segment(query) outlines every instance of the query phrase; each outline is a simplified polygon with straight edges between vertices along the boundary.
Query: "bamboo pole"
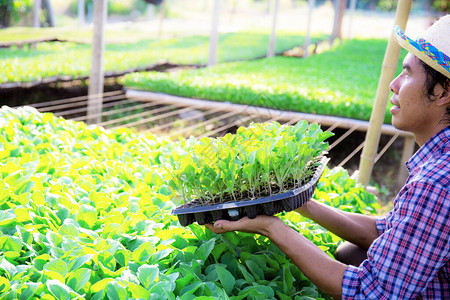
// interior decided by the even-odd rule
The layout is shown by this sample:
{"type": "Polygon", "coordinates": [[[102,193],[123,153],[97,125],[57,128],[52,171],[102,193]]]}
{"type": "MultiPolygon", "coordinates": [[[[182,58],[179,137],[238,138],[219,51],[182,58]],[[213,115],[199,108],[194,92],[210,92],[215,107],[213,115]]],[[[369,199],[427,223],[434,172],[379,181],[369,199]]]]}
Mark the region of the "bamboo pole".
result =
{"type": "MultiPolygon", "coordinates": [[[[366,137],[366,142],[360,160],[358,181],[364,185],[368,185],[372,172],[381,133],[381,128],[383,124],[387,103],[390,91],[389,85],[390,81],[394,78],[398,63],[400,51],[400,47],[395,40],[394,33],[392,32],[387,46],[382,66],[382,70],[377,90],[375,101],[370,120],[370,125],[366,137]]],[[[411,7],[412,0],[400,0],[397,9],[395,17],[395,24],[405,29],[411,7]]]]}
{"type": "Polygon", "coordinates": [[[163,0],[161,4],[161,8],[159,17],[158,34],[158,39],[159,41],[162,37],[163,29],[163,24],[166,12],[166,0],[163,0]]]}
{"type": "Polygon", "coordinates": [[[346,10],[347,4],[347,0],[339,0],[338,7],[338,13],[336,27],[336,37],[342,40],[342,26],[344,17],[346,10]]]}
{"type": "Polygon", "coordinates": [[[80,25],[84,25],[86,21],[85,20],[85,1],[83,0],[78,0],[78,12],[77,10],[78,16],[78,24],[80,25]]]}
{"type": "Polygon", "coordinates": [[[355,13],[356,5],[357,0],[351,0],[350,5],[349,19],[348,26],[348,33],[347,37],[348,39],[352,39],[353,37],[352,29],[353,27],[353,18],[355,13]]]}
{"type": "Polygon", "coordinates": [[[216,64],[217,51],[218,37],[218,26],[220,14],[220,8],[221,0],[215,0],[214,3],[212,20],[212,24],[210,36],[209,47],[209,55],[208,66],[212,66],[216,64]]]}
{"type": "Polygon", "coordinates": [[[93,18],[94,24],[94,30],[92,46],[92,59],[90,79],[89,79],[87,115],[87,123],[92,124],[100,123],[101,119],[99,116],[100,112],[101,114],[103,98],[102,98],[104,79],[104,57],[103,57],[105,45],[104,44],[104,27],[106,20],[107,0],[96,0],[94,3],[94,14],[93,18]]]}
{"type": "Polygon", "coordinates": [[[309,53],[308,52],[308,48],[310,44],[311,36],[311,30],[312,14],[315,4],[315,0],[308,0],[308,16],[307,27],[307,31],[305,39],[304,50],[304,57],[308,57],[309,53]]]}
{"type": "Polygon", "coordinates": [[[339,11],[339,2],[342,0],[334,0],[334,15],[332,32],[330,38],[329,42],[330,46],[332,46],[337,35],[337,27],[339,11]]]}
{"type": "Polygon", "coordinates": [[[52,7],[51,2],[50,0],[43,0],[42,4],[47,11],[47,19],[49,27],[55,27],[55,21],[54,12],[52,7]]]}
{"type": "Polygon", "coordinates": [[[37,28],[40,27],[40,15],[41,7],[42,3],[41,0],[34,0],[33,5],[33,27],[37,28]]]}
{"type": "Polygon", "coordinates": [[[269,44],[267,55],[267,57],[273,57],[275,54],[276,34],[276,28],[277,18],[279,6],[279,0],[275,0],[273,14],[272,29],[269,44]]]}
{"type": "Polygon", "coordinates": [[[147,21],[152,21],[154,16],[154,7],[151,3],[147,4],[147,5],[146,13],[147,21]]]}

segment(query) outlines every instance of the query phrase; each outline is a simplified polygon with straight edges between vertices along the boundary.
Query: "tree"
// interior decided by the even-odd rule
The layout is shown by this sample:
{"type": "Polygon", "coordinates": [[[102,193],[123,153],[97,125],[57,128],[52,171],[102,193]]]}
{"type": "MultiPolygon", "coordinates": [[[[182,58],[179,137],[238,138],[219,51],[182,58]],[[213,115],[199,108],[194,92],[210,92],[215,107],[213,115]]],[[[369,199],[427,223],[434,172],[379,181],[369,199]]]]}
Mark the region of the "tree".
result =
{"type": "Polygon", "coordinates": [[[9,27],[11,22],[11,17],[14,6],[14,1],[12,0],[0,0],[0,28],[2,28],[9,27]]]}
{"type": "Polygon", "coordinates": [[[32,7],[32,0],[0,0],[0,28],[9,27],[13,22],[17,22],[25,15],[31,11],[32,7]]]}

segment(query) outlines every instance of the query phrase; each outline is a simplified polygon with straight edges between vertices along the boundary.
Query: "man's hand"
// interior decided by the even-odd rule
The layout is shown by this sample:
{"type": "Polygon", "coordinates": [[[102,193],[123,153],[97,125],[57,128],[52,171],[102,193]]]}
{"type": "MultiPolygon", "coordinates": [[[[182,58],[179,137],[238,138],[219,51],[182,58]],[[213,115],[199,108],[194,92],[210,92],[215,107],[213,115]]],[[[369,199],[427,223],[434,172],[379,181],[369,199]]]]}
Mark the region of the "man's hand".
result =
{"type": "Polygon", "coordinates": [[[237,221],[218,220],[213,224],[204,224],[207,228],[216,233],[219,234],[231,231],[239,231],[260,234],[269,238],[280,250],[284,252],[303,273],[322,290],[330,295],[340,299],[342,292],[342,281],[343,275],[346,269],[345,265],[333,259],[314,244],[296,231],[288,226],[279,218],[275,216],[269,216],[261,215],[253,219],[245,217],[237,221]]]}
{"type": "Polygon", "coordinates": [[[219,234],[231,231],[238,231],[250,233],[255,233],[263,235],[269,237],[273,228],[276,226],[284,225],[283,221],[279,217],[273,216],[260,215],[253,219],[249,219],[247,216],[236,221],[219,220],[212,224],[204,224],[207,228],[217,234],[219,234]]]}

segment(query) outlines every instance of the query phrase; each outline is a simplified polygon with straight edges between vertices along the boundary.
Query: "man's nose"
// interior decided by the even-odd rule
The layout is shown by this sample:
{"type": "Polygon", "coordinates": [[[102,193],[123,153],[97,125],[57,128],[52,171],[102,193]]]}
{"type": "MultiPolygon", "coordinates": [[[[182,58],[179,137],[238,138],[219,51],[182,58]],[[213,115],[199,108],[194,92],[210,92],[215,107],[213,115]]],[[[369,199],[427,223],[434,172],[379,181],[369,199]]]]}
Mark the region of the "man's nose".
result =
{"type": "Polygon", "coordinates": [[[397,93],[398,89],[397,86],[396,82],[397,83],[398,76],[392,80],[389,86],[391,91],[391,92],[396,93],[397,93]]]}

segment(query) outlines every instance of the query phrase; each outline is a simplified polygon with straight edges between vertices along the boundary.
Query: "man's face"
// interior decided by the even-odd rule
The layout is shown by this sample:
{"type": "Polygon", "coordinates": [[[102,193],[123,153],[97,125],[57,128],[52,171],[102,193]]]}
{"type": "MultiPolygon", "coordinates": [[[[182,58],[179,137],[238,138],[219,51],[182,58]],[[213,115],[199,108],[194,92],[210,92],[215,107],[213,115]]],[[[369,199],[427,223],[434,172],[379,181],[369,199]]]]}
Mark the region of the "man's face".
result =
{"type": "Polygon", "coordinates": [[[403,62],[403,70],[401,74],[391,82],[390,87],[393,94],[390,101],[394,106],[390,110],[392,117],[392,124],[398,129],[411,132],[417,135],[426,135],[432,130],[436,124],[435,119],[437,118],[435,106],[431,102],[427,101],[425,90],[425,86],[426,74],[418,58],[409,53],[405,58],[403,62]]]}

